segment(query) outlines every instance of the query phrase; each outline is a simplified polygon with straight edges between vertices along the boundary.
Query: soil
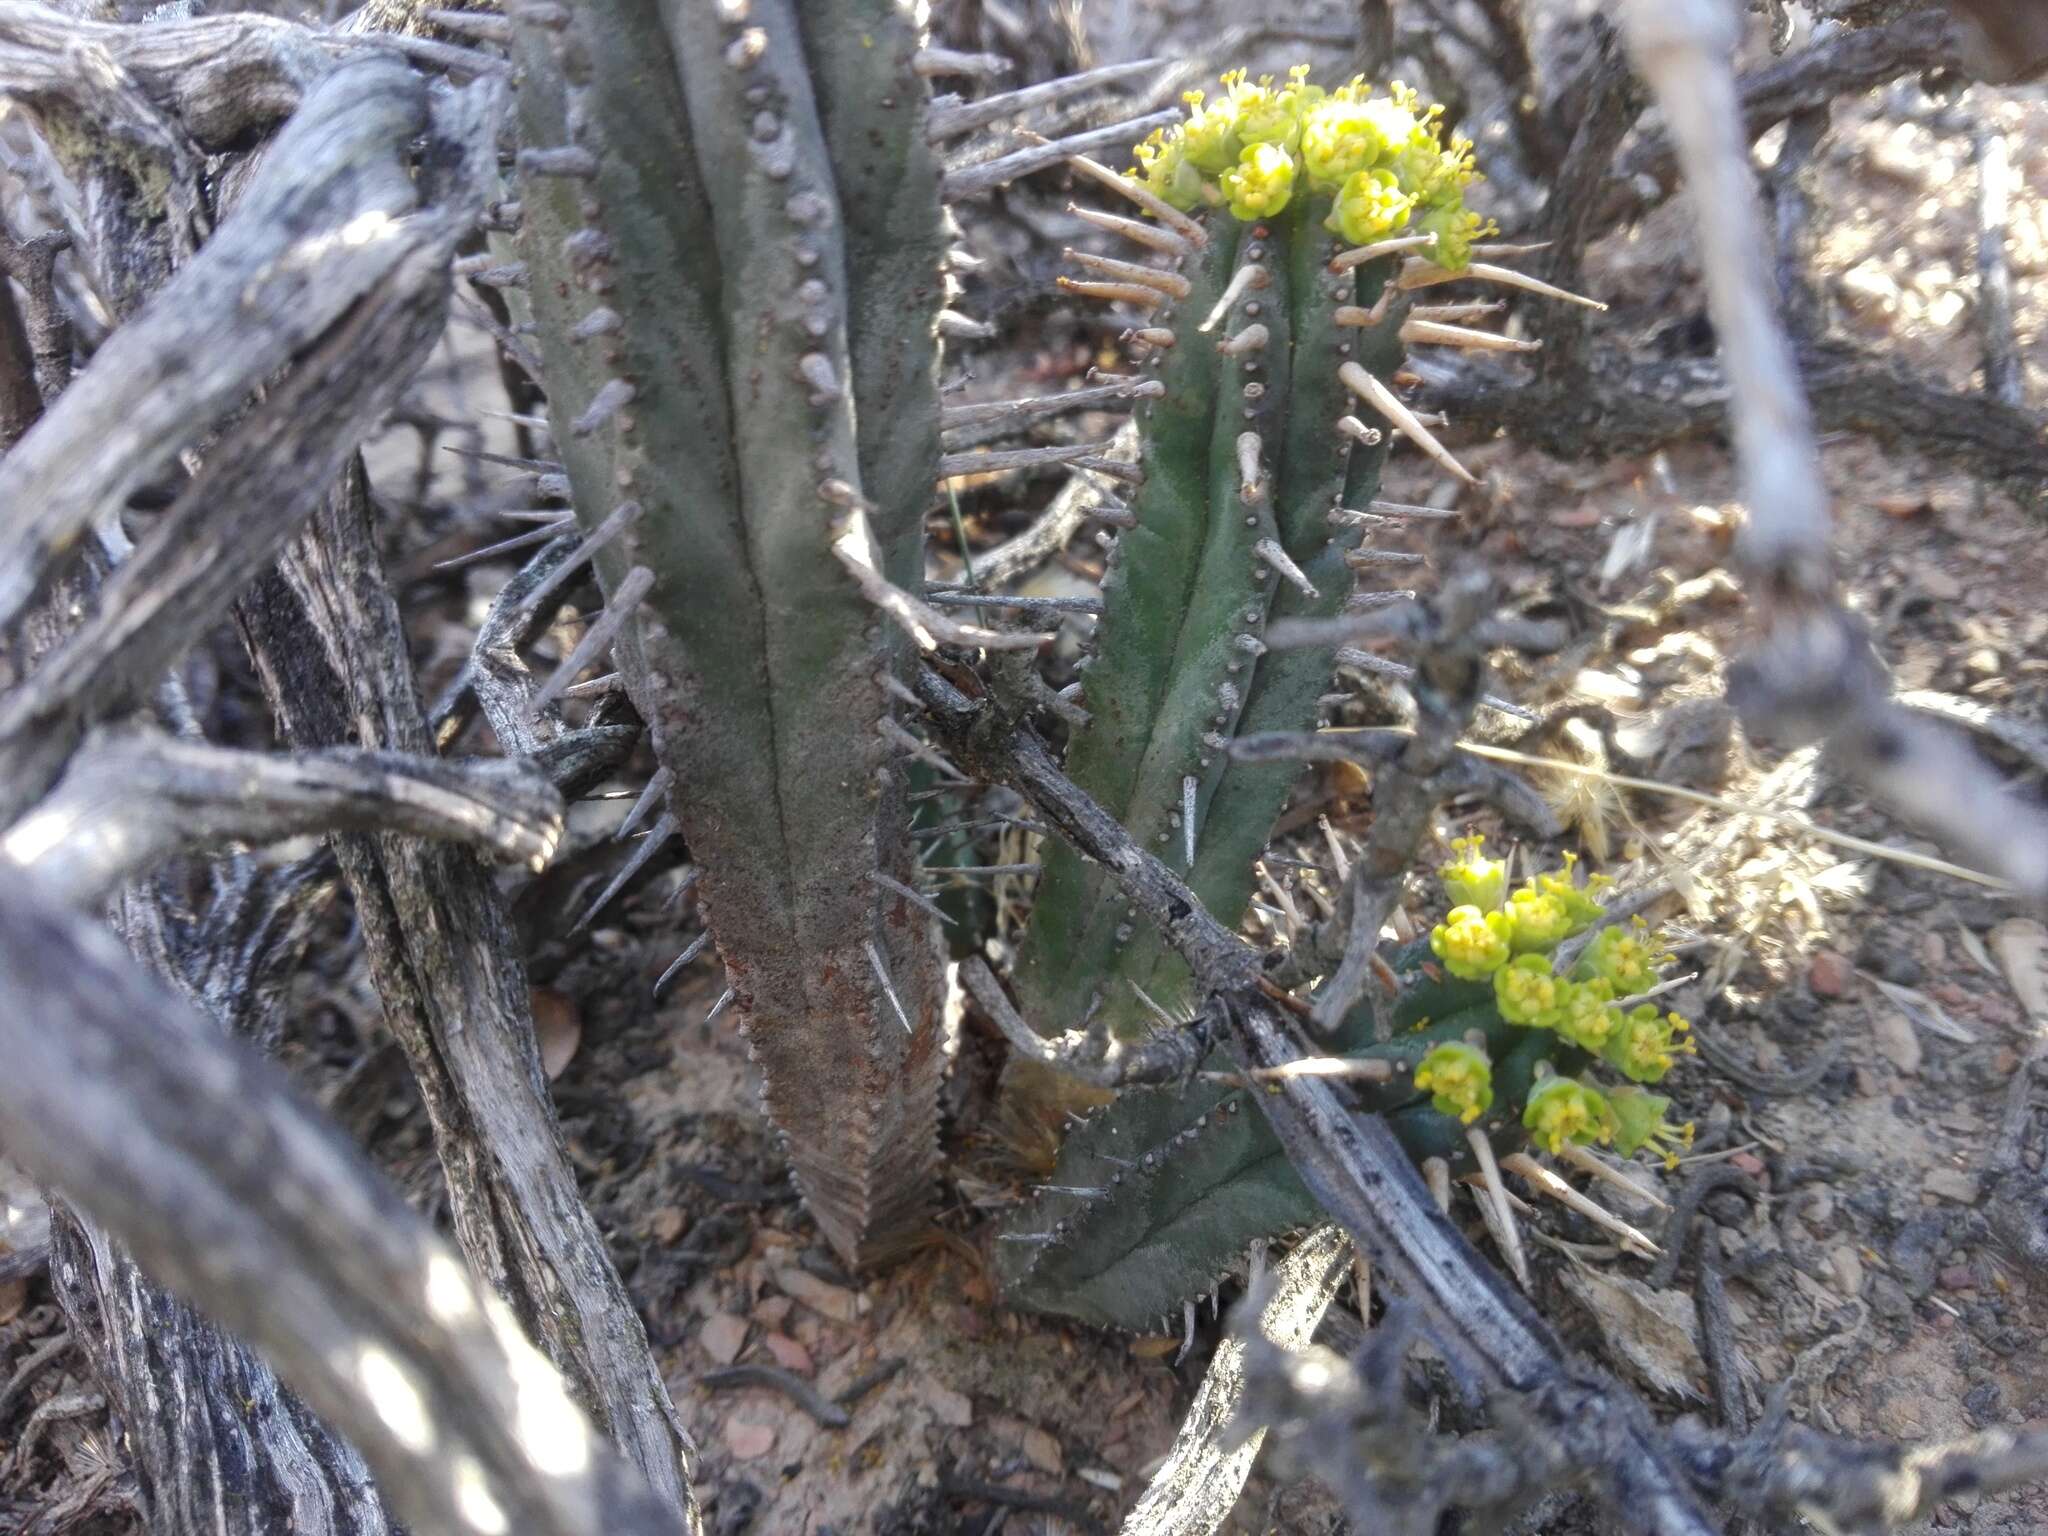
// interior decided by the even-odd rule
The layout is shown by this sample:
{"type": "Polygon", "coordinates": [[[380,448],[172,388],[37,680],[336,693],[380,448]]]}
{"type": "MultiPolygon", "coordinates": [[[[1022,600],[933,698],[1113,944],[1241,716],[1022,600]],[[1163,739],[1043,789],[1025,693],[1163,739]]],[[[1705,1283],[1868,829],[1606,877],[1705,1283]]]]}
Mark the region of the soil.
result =
{"type": "MultiPolygon", "coordinates": [[[[1112,1336],[1007,1310],[988,1273],[986,1218],[1029,1182],[1031,1158],[990,1131],[996,1044],[970,1019],[949,1101],[953,1177],[929,1248],[891,1273],[858,1284],[839,1270],[790,1190],[731,1020],[704,1018],[721,986],[702,963],[657,1007],[649,989],[688,931],[665,901],[676,870],[650,875],[590,933],[559,937],[620,854],[601,840],[622,804],[579,806],[570,857],[519,899],[567,1064],[554,1086],[577,1162],[699,1446],[707,1527],[725,1535],[1113,1530],[1168,1446],[1218,1335],[1206,1312],[1183,1359],[1180,1338],[1112,1336]],[[850,1417],[835,1429],[772,1385],[705,1381],[732,1366],[775,1365],[850,1417]]],[[[1719,1050],[1772,1074],[1832,1062],[1805,1092],[1759,1092],[1696,1060],[1668,1088],[1702,1133],[1693,1159],[1637,1175],[1668,1200],[1702,1165],[1733,1162],[1765,1198],[1709,1200],[1702,1237],[1722,1255],[1752,1411],[1783,1386],[1796,1416],[1840,1434],[1920,1440],[2048,1421],[2048,1272],[2029,1265],[1996,1217],[1994,1155],[2014,1073],[2048,1042],[2048,931],[1985,887],[1715,808],[1538,773],[1575,825],[1570,844],[1621,880],[1671,878],[1681,893],[1663,909],[1697,982],[1681,1000],[1719,1050]]],[[[1575,637],[1559,656],[1510,666],[1500,689],[1534,708],[1585,716],[1593,733],[1562,726],[1532,747],[1681,782],[1741,804],[1767,793],[1779,754],[1719,731],[1712,703],[1745,636],[1745,608],[1725,569],[1738,504],[1726,447],[1693,442],[1641,459],[1565,464],[1500,440],[1457,448],[1487,486],[1458,500],[1417,457],[1397,457],[1387,496],[1460,507],[1460,520],[1396,545],[1428,554],[1430,576],[1476,557],[1494,563],[1525,613],[1568,617],[1575,637]],[[1705,724],[1672,746],[1652,729],[1675,719],[1705,724]]],[[[1960,391],[1979,386],[1972,176],[1958,108],[1982,112],[2008,136],[2016,181],[2008,240],[2030,399],[2048,382],[2048,99],[2041,88],[1972,89],[1960,103],[1933,103],[1912,83],[1841,105],[1818,179],[1819,279],[1837,329],[1960,391]]],[[[2048,739],[2048,617],[2041,526],[2006,496],[1926,463],[1911,442],[1844,437],[1825,445],[1842,581],[1904,687],[1972,701],[2048,739]]],[[[1561,1206],[1529,1211],[1538,1303],[1582,1349],[1634,1380],[1662,1413],[1711,1412],[1690,1306],[1658,1303],[1641,1283],[1649,1268],[1561,1206]]],[[[0,1528],[131,1530],[118,1497],[34,1524],[92,1479],[113,1496],[133,1487],[81,1359],[59,1350],[0,1411],[0,1528]]],[[[308,987],[294,1063],[429,1205],[435,1180],[412,1091],[352,977],[308,987]]],[[[1615,306],[1603,323],[1633,337],[1696,322],[1683,208],[1671,205],[1592,252],[1587,282],[1615,306]]],[[[1040,313],[1027,347],[977,356],[975,394],[995,398],[1095,362],[1099,335],[1040,313]]],[[[41,1280],[0,1291],[0,1390],[63,1326],[41,1280]]],[[[1342,1528],[1317,1489],[1254,1478],[1233,1529],[1310,1533],[1342,1528]]],[[[2035,1490],[1944,1505],[1934,1524],[1977,1536],[2048,1529],[2048,1492],[2035,1490]]],[[[1827,774],[1805,808],[1818,825],[1908,851],[1934,852],[1827,774]]],[[[420,603],[424,656],[457,656],[475,602],[445,582],[420,603]]],[[[1370,801],[1333,775],[1303,790],[1343,835],[1364,829],[1370,801]]],[[[970,541],[985,548],[1025,520],[1016,506],[979,496],[968,503],[970,541]]],[[[2038,795],[2048,755],[1977,738],[2027,794],[2038,795]]],[[[1585,1509],[1565,1504],[1533,1528],[1590,1529],[1585,1509]]],[[[2040,1169],[2048,1115],[2037,1114],[2021,1165],[2040,1169]]],[[[1655,1237],[1656,1210],[1615,1206],[1655,1237]]],[[[488,567],[467,588],[485,594],[505,570],[488,567]]]]}

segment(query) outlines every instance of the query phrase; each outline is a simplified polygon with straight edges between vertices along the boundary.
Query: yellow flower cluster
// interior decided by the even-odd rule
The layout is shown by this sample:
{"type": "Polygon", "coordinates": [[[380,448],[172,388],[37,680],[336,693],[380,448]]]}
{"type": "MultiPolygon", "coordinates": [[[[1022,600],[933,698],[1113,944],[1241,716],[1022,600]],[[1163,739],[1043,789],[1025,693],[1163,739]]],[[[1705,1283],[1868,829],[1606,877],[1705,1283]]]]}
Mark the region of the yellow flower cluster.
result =
{"type": "Polygon", "coordinates": [[[1473,240],[1496,231],[1464,206],[1464,191],[1478,176],[1469,140],[1442,141],[1440,105],[1423,106],[1415,92],[1396,81],[1379,97],[1358,77],[1330,91],[1307,83],[1308,65],[1293,68],[1282,85],[1267,75],[1252,83],[1243,70],[1225,74],[1222,95],[1187,92],[1188,115],[1181,125],[1157,131],[1134,151],[1139,167],[1130,174],[1182,212],[1224,203],[1243,222],[1273,218],[1304,192],[1331,199],[1324,225],[1353,245],[1381,240],[1410,227],[1437,236],[1431,258],[1452,271],[1469,264],[1473,240]]]}
{"type": "Polygon", "coordinates": [[[1530,1094],[1524,1108],[1523,1124],[1537,1145],[1556,1156],[1566,1144],[1610,1143],[1614,1136],[1614,1113],[1604,1095],[1570,1077],[1552,1077],[1539,1084],[1530,1094]]]}
{"type": "Polygon", "coordinates": [[[1449,1042],[1435,1046],[1416,1067],[1414,1081],[1416,1088],[1433,1093],[1432,1106],[1440,1113],[1459,1119],[1468,1126],[1493,1105],[1491,1065],[1483,1052],[1468,1043],[1449,1042]]]}

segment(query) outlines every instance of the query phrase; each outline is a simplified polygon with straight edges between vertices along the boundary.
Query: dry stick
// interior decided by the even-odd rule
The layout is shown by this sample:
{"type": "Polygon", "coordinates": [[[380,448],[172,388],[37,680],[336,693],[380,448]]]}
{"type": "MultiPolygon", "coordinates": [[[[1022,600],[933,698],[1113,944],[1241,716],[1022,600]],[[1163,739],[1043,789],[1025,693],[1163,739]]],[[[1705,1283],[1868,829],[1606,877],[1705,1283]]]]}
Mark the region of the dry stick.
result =
{"type": "Polygon", "coordinates": [[[1689,184],[1712,315],[1723,347],[1738,464],[1749,510],[1735,549],[1757,599],[1758,646],[1731,670],[1729,692],[1753,735],[1798,742],[1827,739],[1875,796],[2036,900],[2048,899],[2048,817],[2020,803],[1966,744],[1896,707],[1865,629],[1839,606],[1830,559],[1829,501],[1811,423],[1789,342],[1776,317],[1752,172],[1742,136],[1730,61],[1735,33],[1732,17],[1713,0],[1631,0],[1623,11],[1631,48],[1662,106],[1689,184]]]}
{"type": "Polygon", "coordinates": [[[2007,248],[2011,173],[2007,140],[1981,109],[1971,131],[1973,159],[1977,174],[1977,263],[1986,393],[2009,407],[2024,404],[2024,373],[2016,348],[2011,277],[2007,248]]]}
{"type": "Polygon", "coordinates": [[[277,1068],[219,1031],[159,984],[144,978],[102,924],[57,910],[19,873],[0,874],[0,1058],[0,1139],[29,1172],[89,1210],[148,1270],[263,1350],[287,1383],[363,1452],[393,1508],[416,1531],[516,1530],[560,1536],[674,1536],[676,1517],[596,1431],[496,1298],[481,1293],[457,1255],[333,1127],[299,1101],[277,1068]]]}
{"type": "MultiPolygon", "coordinates": [[[[1433,1201],[1410,1159],[1380,1117],[1357,1117],[1325,1079],[1280,1074],[1256,1099],[1311,1193],[1394,1288],[1423,1308],[1433,1324],[1432,1340],[1464,1381],[1524,1395],[1525,1405],[1578,1464],[1598,1469],[1613,1506],[1647,1536],[1705,1536],[1713,1530],[1640,1403],[1617,1385],[1565,1356],[1547,1324],[1471,1250],[1433,1201]]],[[[1180,954],[1220,1013],[1225,1036],[1247,1069],[1280,1069],[1304,1055],[1289,1016],[1268,996],[1260,957],[1205,910],[1191,889],[1132,839],[1113,817],[1061,773],[1041,739],[1005,712],[974,703],[938,674],[924,667],[916,682],[936,736],[981,778],[1010,783],[1083,855],[1104,866],[1126,896],[1180,954]]]]}

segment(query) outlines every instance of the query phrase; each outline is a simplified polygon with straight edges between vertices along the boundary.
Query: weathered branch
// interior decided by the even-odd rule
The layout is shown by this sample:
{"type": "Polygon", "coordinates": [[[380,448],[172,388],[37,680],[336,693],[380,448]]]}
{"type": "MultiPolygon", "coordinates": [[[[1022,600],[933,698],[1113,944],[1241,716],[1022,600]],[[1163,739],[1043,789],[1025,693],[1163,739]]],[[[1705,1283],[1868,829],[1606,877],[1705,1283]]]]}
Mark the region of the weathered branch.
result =
{"type": "Polygon", "coordinates": [[[139,973],[103,926],[54,909],[19,873],[0,872],[0,1133],[12,1158],[84,1206],[153,1273],[263,1350],[287,1382],[363,1451],[393,1509],[419,1531],[528,1531],[553,1536],[671,1536],[676,1517],[601,1438],[496,1299],[480,1293],[456,1256],[340,1135],[298,1101],[279,1072],[139,973]]]}
{"type": "Polygon", "coordinates": [[[562,834],[562,799],[543,772],[525,760],[480,760],[464,763],[348,749],[278,755],[231,749],[151,733],[107,732],[87,741],[51,794],[0,837],[0,854],[34,871],[48,893],[81,908],[92,908],[128,879],[184,850],[234,843],[261,844],[329,830],[386,831],[447,840],[539,869],[549,860],[562,834]]]}

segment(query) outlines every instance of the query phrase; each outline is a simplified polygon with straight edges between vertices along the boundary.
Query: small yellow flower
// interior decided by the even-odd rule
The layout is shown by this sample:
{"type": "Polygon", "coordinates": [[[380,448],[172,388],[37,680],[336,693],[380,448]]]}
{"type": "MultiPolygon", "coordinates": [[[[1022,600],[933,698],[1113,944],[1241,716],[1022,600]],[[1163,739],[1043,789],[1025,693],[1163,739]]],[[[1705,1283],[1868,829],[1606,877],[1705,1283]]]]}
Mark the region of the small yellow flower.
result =
{"type": "Polygon", "coordinates": [[[1674,1012],[1660,1016],[1654,1005],[1644,1003],[1627,1012],[1603,1049],[1603,1057],[1625,1076],[1638,1083],[1657,1083],[1669,1072],[1677,1055],[1692,1054],[1697,1050],[1692,1041],[1683,1037],[1689,1029],[1688,1022],[1674,1012]]]}
{"type": "Polygon", "coordinates": [[[1587,949],[1579,967],[1581,973],[1606,979],[1622,997],[1645,991],[1655,983],[1658,968],[1667,957],[1653,950],[1647,924],[1638,917],[1629,928],[1611,927],[1596,935],[1587,949]]]}
{"type": "Polygon", "coordinates": [[[1430,936],[1431,950],[1453,975],[1465,980],[1484,980],[1507,963],[1511,955],[1511,922],[1503,912],[1483,912],[1475,906],[1464,905],[1451,909],[1444,923],[1434,926],[1430,936]]]}
{"type": "Polygon", "coordinates": [[[1560,900],[1571,921],[1573,934],[1584,931],[1605,914],[1601,899],[1605,890],[1613,884],[1612,877],[1598,874],[1590,875],[1582,888],[1574,879],[1578,855],[1567,850],[1563,855],[1564,867],[1559,872],[1535,876],[1536,888],[1560,900]]]}
{"type": "Polygon", "coordinates": [[[1613,992],[1609,982],[1597,978],[1584,982],[1567,983],[1555,1026],[1556,1032],[1569,1042],[1589,1052],[1600,1053],[1622,1021],[1620,1011],[1612,1005],[1613,992]]]}
{"type": "Polygon", "coordinates": [[[1501,909],[1507,878],[1507,867],[1505,861],[1486,858],[1484,851],[1484,837],[1470,836],[1451,840],[1451,848],[1459,857],[1438,867],[1440,881],[1447,897],[1453,905],[1471,905],[1485,912],[1501,909]]]}
{"type": "Polygon", "coordinates": [[[1668,1098],[1635,1088],[1613,1090],[1606,1096],[1614,1117],[1614,1146],[1624,1156],[1631,1156],[1639,1149],[1647,1148],[1662,1159],[1667,1169],[1677,1167],[1679,1152],[1691,1147],[1695,1128],[1690,1121],[1676,1127],[1664,1118],[1671,1102],[1668,1098]]]}
{"type": "Polygon", "coordinates": [[[1210,175],[1220,175],[1234,166],[1243,147],[1238,128],[1238,101],[1233,87],[1244,79],[1242,71],[1223,77],[1224,85],[1233,89],[1210,103],[1202,91],[1188,91],[1183,98],[1190,110],[1181,130],[1181,140],[1187,160],[1199,170],[1210,175]]]}
{"type": "Polygon", "coordinates": [[[1538,954],[1520,955],[1493,974],[1497,1010],[1503,1019],[1511,1023],[1540,1028],[1553,1028],[1561,1019],[1569,984],[1553,975],[1548,957],[1538,954]]]}
{"type": "Polygon", "coordinates": [[[1299,65],[1290,71],[1289,85],[1277,90],[1273,89],[1270,77],[1263,77],[1256,86],[1239,89],[1238,132],[1244,144],[1273,144],[1292,154],[1301,142],[1304,106],[1311,93],[1318,98],[1323,94],[1318,89],[1307,85],[1308,65],[1299,65]]]}
{"type": "Polygon", "coordinates": [[[1169,137],[1164,130],[1159,130],[1135,148],[1134,154],[1140,169],[1133,174],[1149,189],[1173,207],[1184,212],[1191,211],[1202,204],[1203,182],[1201,174],[1187,159],[1184,147],[1178,136],[1169,137]]]}
{"type": "Polygon", "coordinates": [[[1303,124],[1300,145],[1304,165],[1312,185],[1324,190],[1338,188],[1351,176],[1374,165],[1383,143],[1363,102],[1333,96],[1308,113],[1303,124]]]}
{"type": "Polygon", "coordinates": [[[1285,209],[1291,197],[1295,176],[1295,162],[1285,149],[1274,143],[1253,143],[1243,148],[1238,166],[1222,175],[1221,188],[1228,198],[1231,212],[1237,219],[1249,221],[1273,217],[1285,209]]]}
{"type": "Polygon", "coordinates": [[[1325,225],[1351,245],[1364,245],[1389,237],[1408,223],[1414,200],[1400,188],[1392,171],[1367,170],[1355,173],[1344,182],[1325,225]]]}
{"type": "Polygon", "coordinates": [[[1514,919],[1514,947],[1518,953],[1543,954],[1555,949],[1571,932],[1570,918],[1563,903],[1556,897],[1529,884],[1514,892],[1507,902],[1507,909],[1514,919]]]}
{"type": "Polygon", "coordinates": [[[1463,271],[1471,262],[1473,241],[1497,232],[1497,226],[1464,208],[1461,201],[1426,208],[1416,222],[1420,231],[1436,235],[1436,244],[1429,253],[1431,261],[1449,271],[1463,271]]]}
{"type": "Polygon", "coordinates": [[[1432,1105],[1439,1113],[1459,1119],[1468,1125],[1479,1118],[1493,1103],[1490,1063],[1482,1052],[1470,1044],[1453,1042],[1436,1045],[1417,1066],[1413,1079],[1417,1088],[1432,1093],[1432,1105]]]}
{"type": "Polygon", "coordinates": [[[1598,1092],[1570,1077],[1554,1077],[1540,1084],[1530,1095],[1523,1114],[1523,1124],[1537,1145],[1555,1156],[1567,1144],[1609,1143],[1614,1133],[1614,1114],[1606,1099],[1598,1092]]]}

